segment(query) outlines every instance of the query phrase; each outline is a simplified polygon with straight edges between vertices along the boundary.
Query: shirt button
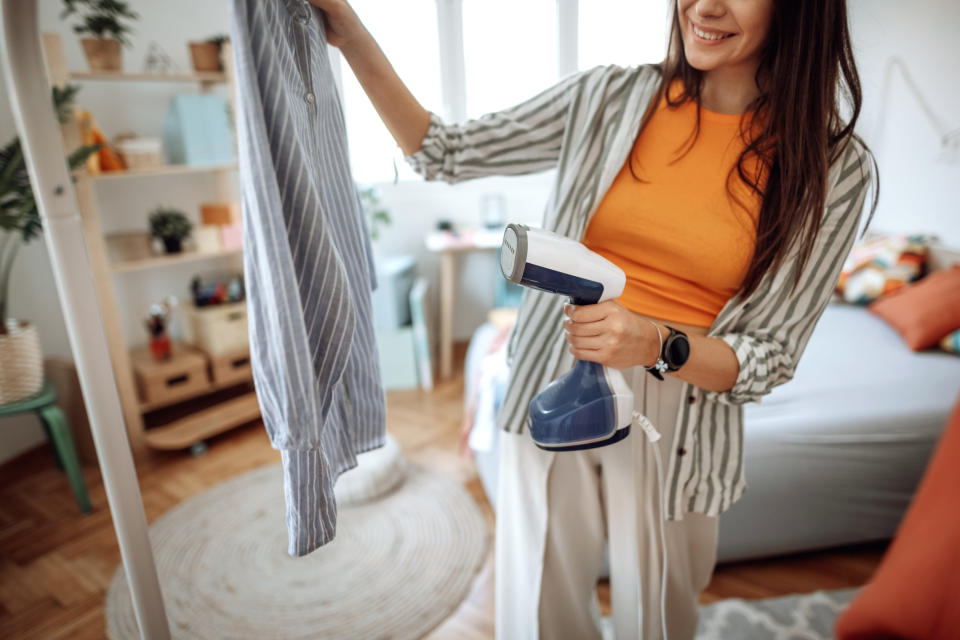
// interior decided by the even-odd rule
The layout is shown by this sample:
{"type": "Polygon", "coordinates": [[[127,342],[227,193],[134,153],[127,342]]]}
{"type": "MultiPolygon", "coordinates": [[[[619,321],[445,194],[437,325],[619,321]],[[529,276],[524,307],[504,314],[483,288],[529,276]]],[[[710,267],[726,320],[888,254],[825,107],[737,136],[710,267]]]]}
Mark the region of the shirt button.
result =
{"type": "Polygon", "coordinates": [[[304,98],[307,103],[314,104],[315,100],[315,95],[311,92],[310,92],[306,94],[304,98]]]}
{"type": "Polygon", "coordinates": [[[678,456],[682,456],[686,455],[686,449],[682,447],[677,450],[677,454],[678,456]]]}

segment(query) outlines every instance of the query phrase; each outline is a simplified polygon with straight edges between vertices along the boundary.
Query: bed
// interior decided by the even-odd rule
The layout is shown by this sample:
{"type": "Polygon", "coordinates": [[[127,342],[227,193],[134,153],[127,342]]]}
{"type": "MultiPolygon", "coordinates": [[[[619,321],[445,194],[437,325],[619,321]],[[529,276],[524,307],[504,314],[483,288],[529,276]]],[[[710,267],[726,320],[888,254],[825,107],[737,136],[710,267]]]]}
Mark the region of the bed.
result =
{"type": "MultiPolygon", "coordinates": [[[[960,391],[960,357],[936,349],[913,353],[894,330],[863,307],[831,301],[815,329],[793,379],[757,402],[745,405],[745,452],[746,494],[720,518],[718,561],[725,562],[886,539],[893,536],[960,391]]],[[[503,349],[489,347],[501,343],[506,328],[502,322],[481,325],[474,335],[467,352],[466,375],[469,439],[483,485],[494,508],[496,498],[497,434],[493,421],[506,379],[503,349]]]]}

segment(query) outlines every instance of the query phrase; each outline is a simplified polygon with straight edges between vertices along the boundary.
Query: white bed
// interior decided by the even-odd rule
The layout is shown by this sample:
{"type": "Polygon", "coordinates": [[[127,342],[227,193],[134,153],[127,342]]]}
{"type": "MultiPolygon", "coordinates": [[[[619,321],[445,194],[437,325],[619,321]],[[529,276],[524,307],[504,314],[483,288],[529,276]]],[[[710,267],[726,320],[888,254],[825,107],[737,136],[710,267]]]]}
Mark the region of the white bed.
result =
{"type": "MultiPolygon", "coordinates": [[[[793,379],[762,399],[745,407],[745,468],[747,491],[740,501],[720,518],[719,561],[729,561],[890,538],[896,530],[935,444],[960,393],[960,357],[938,351],[912,352],[889,326],[862,307],[831,302],[812,335],[793,379]]],[[[475,333],[468,352],[466,381],[469,394],[496,329],[486,324],[475,333]]],[[[488,450],[474,450],[480,475],[492,504],[496,495],[496,433],[486,439],[488,450]]],[[[482,395],[495,405],[502,396],[502,388],[482,395]]],[[[488,421],[497,407],[482,409],[488,421]]]]}
{"type": "Polygon", "coordinates": [[[815,329],[793,379],[765,396],[761,402],[745,405],[745,455],[746,493],[720,520],[720,560],[734,560],[892,537],[960,391],[960,357],[939,351],[912,352],[893,329],[861,307],[831,303],[815,329]]]}

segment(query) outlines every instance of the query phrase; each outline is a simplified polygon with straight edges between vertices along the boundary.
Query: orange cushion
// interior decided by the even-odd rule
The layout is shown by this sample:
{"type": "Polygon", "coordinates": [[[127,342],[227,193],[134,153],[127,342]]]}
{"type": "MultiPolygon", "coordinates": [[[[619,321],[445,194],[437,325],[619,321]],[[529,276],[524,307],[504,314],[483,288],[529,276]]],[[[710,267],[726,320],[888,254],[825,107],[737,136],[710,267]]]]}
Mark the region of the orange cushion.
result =
{"type": "Polygon", "coordinates": [[[947,334],[960,327],[960,264],[954,264],[950,268],[932,273],[917,281],[881,298],[868,306],[868,311],[882,318],[898,332],[911,349],[918,351],[932,347],[947,334]]]}
{"type": "Polygon", "coordinates": [[[956,639],[960,628],[960,608],[957,597],[960,592],[960,456],[960,398],[903,521],[875,574],[837,621],[836,630],[838,640],[854,640],[892,637],[923,640],[956,639]]]}

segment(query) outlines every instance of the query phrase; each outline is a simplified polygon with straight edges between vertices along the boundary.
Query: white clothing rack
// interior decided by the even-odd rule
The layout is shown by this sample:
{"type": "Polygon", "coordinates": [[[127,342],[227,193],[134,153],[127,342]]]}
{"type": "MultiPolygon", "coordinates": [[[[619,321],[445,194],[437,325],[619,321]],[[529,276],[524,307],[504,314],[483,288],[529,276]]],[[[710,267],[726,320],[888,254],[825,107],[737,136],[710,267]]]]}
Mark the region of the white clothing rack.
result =
{"type": "Polygon", "coordinates": [[[36,0],[2,0],[2,39],[0,46],[11,103],[34,193],[43,222],[45,242],[48,248],[71,347],[74,356],[109,505],[141,635],[146,640],[168,640],[170,633],[147,529],[145,514],[108,350],[106,335],[99,314],[96,291],[85,244],[78,204],[67,167],[43,62],[38,25],[36,0]]]}

